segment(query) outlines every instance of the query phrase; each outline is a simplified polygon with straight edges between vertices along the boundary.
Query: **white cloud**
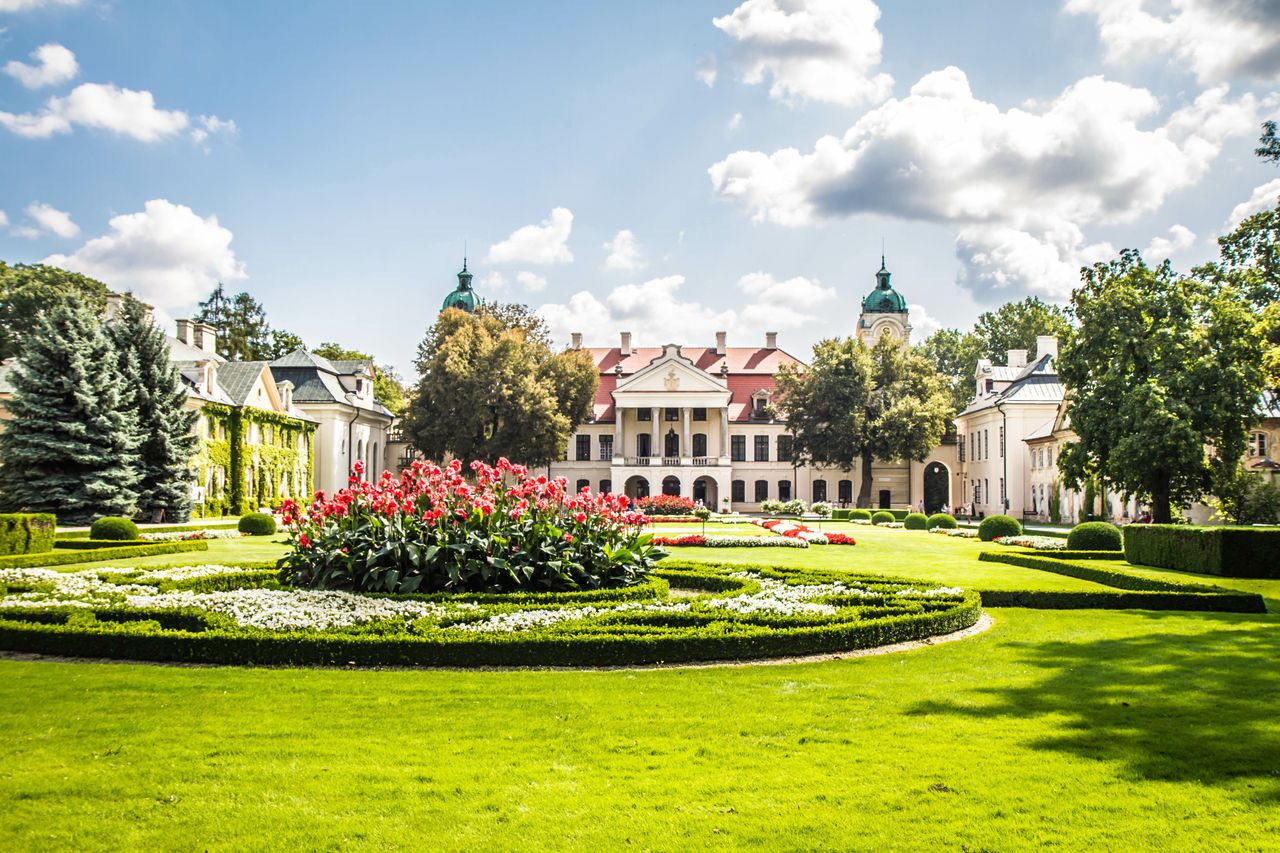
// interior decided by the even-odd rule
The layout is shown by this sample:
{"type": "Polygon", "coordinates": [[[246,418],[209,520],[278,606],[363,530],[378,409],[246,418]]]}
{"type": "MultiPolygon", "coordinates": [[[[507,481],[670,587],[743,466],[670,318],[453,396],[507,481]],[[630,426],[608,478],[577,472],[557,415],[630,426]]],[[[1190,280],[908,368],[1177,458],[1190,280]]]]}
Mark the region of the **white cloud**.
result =
{"type": "Polygon", "coordinates": [[[717,63],[714,54],[706,57],[700,62],[695,74],[696,78],[710,88],[714,87],[718,74],[717,63]]]}
{"type": "Polygon", "coordinates": [[[0,123],[16,134],[32,138],[44,138],[69,131],[76,125],[106,130],[146,142],[154,142],[182,131],[190,122],[185,112],[157,109],[151,92],[123,89],[110,84],[87,83],[76,87],[65,97],[52,97],[42,112],[35,114],[14,114],[0,111],[0,123]]]}
{"type": "Polygon", "coordinates": [[[232,232],[219,224],[216,216],[201,217],[188,207],[159,198],[145,202],[144,211],[112,217],[108,234],[91,239],[70,255],[57,254],[44,259],[45,263],[80,272],[103,281],[115,291],[133,291],[138,297],[161,308],[180,308],[190,306],[203,297],[219,282],[246,278],[245,269],[231,248],[232,232]]]}
{"type": "Polygon", "coordinates": [[[810,312],[819,304],[835,297],[835,291],[802,276],[780,281],[769,274],[760,272],[743,276],[737,283],[744,297],[734,302],[741,307],[720,309],[683,297],[681,290],[687,279],[681,275],[671,275],[614,288],[602,300],[588,291],[577,292],[564,304],[544,304],[538,309],[557,339],[567,340],[572,332],[583,332],[588,345],[609,345],[619,331],[631,331],[640,346],[673,341],[695,345],[701,342],[710,346],[710,331],[727,330],[732,341],[762,343],[766,332],[801,328],[818,318],[810,312]]]}
{"type": "Polygon", "coordinates": [[[1181,66],[1188,65],[1201,82],[1225,81],[1241,76],[1270,80],[1280,79],[1280,4],[1270,0],[1163,0],[1151,4],[1147,0],[1066,0],[1066,12],[1094,16],[1108,63],[1121,64],[1137,61],[1162,60],[1181,66]]]}
{"type": "Polygon", "coordinates": [[[496,292],[505,291],[509,284],[501,272],[496,271],[490,271],[480,279],[478,287],[481,291],[496,292]]]}
{"type": "Polygon", "coordinates": [[[55,6],[71,7],[79,5],[83,0],[0,0],[0,13],[9,12],[20,12],[55,6]]]}
{"type": "Polygon", "coordinates": [[[911,328],[911,342],[916,345],[922,342],[935,332],[944,327],[943,322],[931,316],[923,305],[915,304],[908,305],[911,328]]]}
{"type": "Polygon", "coordinates": [[[729,124],[729,130],[736,130],[741,127],[743,120],[743,113],[737,111],[731,118],[729,124]]]}
{"type": "Polygon", "coordinates": [[[640,245],[633,232],[628,229],[619,230],[611,241],[606,242],[602,245],[609,253],[604,264],[605,268],[611,270],[634,271],[642,268],[647,265],[640,245]]]}
{"type": "Polygon", "coordinates": [[[506,239],[490,247],[487,259],[494,264],[505,262],[539,264],[566,263],[573,261],[573,255],[566,244],[572,229],[573,215],[569,208],[555,207],[549,217],[538,225],[526,225],[516,230],[506,239]]]}
{"type": "Polygon", "coordinates": [[[77,74],[79,69],[74,53],[62,45],[51,43],[40,46],[29,55],[38,63],[32,66],[14,59],[4,66],[3,72],[16,79],[26,87],[32,89],[64,83],[74,78],[77,74]]]}
{"type": "Polygon", "coordinates": [[[791,104],[808,100],[850,105],[881,102],[892,94],[893,79],[886,73],[877,73],[883,40],[876,26],[881,11],[872,0],[746,0],[728,15],[713,19],[713,24],[736,41],[732,56],[744,82],[753,86],[771,78],[770,97],[791,104]]]}
{"type": "MultiPolygon", "coordinates": [[[[69,214],[44,203],[37,202],[28,206],[25,210],[26,215],[36,222],[38,227],[37,234],[41,231],[51,233],[64,238],[72,238],[80,234],[80,229],[72,220],[69,214]]],[[[36,236],[23,233],[23,236],[36,236]]]]}
{"type": "Polygon", "coordinates": [[[865,212],[960,226],[957,253],[964,267],[959,281],[968,287],[1053,294],[1077,278],[1078,261],[1097,252],[1086,245],[1079,226],[1130,221],[1159,207],[1170,194],[1201,181],[1229,136],[1253,132],[1259,107],[1251,94],[1231,101],[1224,85],[1207,91],[1154,128],[1142,129],[1159,111],[1159,102],[1149,91],[1093,77],[1078,81],[1044,106],[1004,111],[973,96],[964,72],[951,67],[922,77],[903,99],[894,99],[865,114],[842,136],[822,136],[807,155],[792,147],[774,152],[738,151],[708,169],[714,191],[748,210],[755,220],[793,226],[865,212]]]}
{"type": "Polygon", "coordinates": [[[191,130],[190,135],[193,142],[200,144],[206,141],[211,135],[222,134],[233,136],[238,132],[238,128],[234,120],[223,120],[215,115],[206,116],[202,115],[198,119],[197,126],[191,130]]]}
{"type": "Polygon", "coordinates": [[[0,227],[7,226],[9,220],[4,210],[0,210],[0,227]]]}
{"type": "Polygon", "coordinates": [[[1280,205],[1280,177],[1254,188],[1248,200],[1237,205],[1232,210],[1227,223],[1227,231],[1234,231],[1245,218],[1280,205]]]}
{"type": "Polygon", "coordinates": [[[1169,229],[1168,236],[1156,236],[1142,252],[1143,257],[1149,262],[1157,264],[1192,246],[1196,240],[1196,235],[1188,228],[1180,224],[1175,224],[1169,229]]]}
{"type": "Polygon", "coordinates": [[[545,289],[547,285],[547,279],[543,276],[537,274],[530,271],[520,271],[516,273],[516,282],[522,287],[531,292],[539,292],[545,289]]]}

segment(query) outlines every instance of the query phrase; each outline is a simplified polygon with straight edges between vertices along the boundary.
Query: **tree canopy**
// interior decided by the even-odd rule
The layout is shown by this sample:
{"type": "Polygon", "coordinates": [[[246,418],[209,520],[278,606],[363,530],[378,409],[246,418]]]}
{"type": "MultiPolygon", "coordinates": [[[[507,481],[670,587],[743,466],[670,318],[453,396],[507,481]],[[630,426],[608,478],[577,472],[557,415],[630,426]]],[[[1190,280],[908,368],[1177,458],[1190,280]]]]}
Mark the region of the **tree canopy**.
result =
{"type": "Polygon", "coordinates": [[[569,437],[589,414],[599,377],[589,355],[580,350],[552,353],[544,324],[524,306],[485,306],[473,314],[456,309],[443,310],[420,345],[417,365],[420,376],[406,411],[406,432],[419,451],[429,458],[440,459],[447,455],[492,462],[501,457],[535,467],[563,458],[569,437]]]}
{"type": "Polygon", "coordinates": [[[931,360],[904,348],[886,335],[872,348],[853,338],[820,341],[814,350],[813,364],[804,369],[784,365],[777,378],[778,394],[777,408],[785,415],[789,430],[794,434],[794,458],[801,463],[832,465],[847,471],[860,464],[859,508],[870,506],[873,462],[906,459],[922,461],[942,439],[952,415],[951,395],[931,360]]]}
{"type": "Polygon", "coordinates": [[[1058,462],[1067,485],[1076,488],[1094,477],[1151,503],[1154,521],[1171,521],[1172,509],[1199,498],[1210,488],[1214,469],[1233,469],[1244,451],[1261,386],[1261,348],[1256,324],[1245,298],[1229,285],[1216,286],[1174,273],[1168,262],[1150,269],[1135,250],[1124,250],[1119,259],[1084,269],[1082,285],[1072,295],[1071,312],[1078,324],[1066,342],[1057,361],[1058,374],[1069,389],[1066,412],[1078,440],[1067,445],[1058,462]]]}
{"type": "Polygon", "coordinates": [[[33,320],[40,312],[71,297],[87,302],[92,309],[100,313],[104,309],[108,288],[101,282],[81,274],[50,266],[18,264],[10,266],[0,260],[0,362],[21,355],[24,336],[33,326],[33,320]]]}

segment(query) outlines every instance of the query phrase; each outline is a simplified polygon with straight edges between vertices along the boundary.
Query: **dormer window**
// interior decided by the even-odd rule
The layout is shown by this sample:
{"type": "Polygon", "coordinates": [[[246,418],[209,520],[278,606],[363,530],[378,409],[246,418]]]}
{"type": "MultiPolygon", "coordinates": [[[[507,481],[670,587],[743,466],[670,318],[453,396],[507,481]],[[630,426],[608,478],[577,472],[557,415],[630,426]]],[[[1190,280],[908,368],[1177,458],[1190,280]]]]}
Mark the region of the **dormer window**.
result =
{"type": "Polygon", "coordinates": [[[753,393],[751,400],[751,418],[755,420],[765,420],[769,419],[768,405],[769,399],[769,393],[762,389],[753,393]]]}
{"type": "Polygon", "coordinates": [[[356,394],[359,396],[363,396],[364,379],[359,377],[356,379],[355,388],[356,394]]]}

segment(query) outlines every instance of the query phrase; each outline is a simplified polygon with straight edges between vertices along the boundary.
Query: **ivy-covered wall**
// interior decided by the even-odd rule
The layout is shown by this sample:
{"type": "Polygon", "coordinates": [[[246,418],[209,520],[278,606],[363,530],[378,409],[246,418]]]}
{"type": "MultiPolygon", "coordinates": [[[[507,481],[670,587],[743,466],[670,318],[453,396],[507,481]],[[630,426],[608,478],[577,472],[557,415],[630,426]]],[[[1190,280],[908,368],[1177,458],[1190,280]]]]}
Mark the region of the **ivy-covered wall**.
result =
{"type": "Polygon", "coordinates": [[[205,498],[198,510],[200,517],[217,517],[242,514],[260,506],[279,507],[287,497],[305,502],[312,493],[315,424],[277,413],[248,407],[234,407],[207,402],[201,410],[204,417],[201,448],[196,461],[198,482],[205,487],[205,498]]]}

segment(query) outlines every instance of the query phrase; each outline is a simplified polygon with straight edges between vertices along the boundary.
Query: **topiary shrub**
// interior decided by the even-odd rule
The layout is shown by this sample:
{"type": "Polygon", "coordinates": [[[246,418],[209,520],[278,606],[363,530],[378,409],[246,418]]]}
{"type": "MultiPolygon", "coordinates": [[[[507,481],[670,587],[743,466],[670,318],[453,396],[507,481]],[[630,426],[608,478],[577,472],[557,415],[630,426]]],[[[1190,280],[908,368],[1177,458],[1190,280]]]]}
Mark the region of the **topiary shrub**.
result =
{"type": "Polygon", "coordinates": [[[909,513],[903,520],[904,528],[910,530],[923,530],[927,529],[928,517],[921,513],[909,513]]]}
{"type": "Polygon", "coordinates": [[[239,518],[238,529],[240,533],[258,536],[263,535],[273,535],[276,531],[276,525],[274,517],[265,513],[249,513],[239,518]]]}
{"type": "Polygon", "coordinates": [[[850,510],[846,509],[834,509],[832,512],[832,519],[834,520],[847,521],[850,517],[850,510]]]}
{"type": "Polygon", "coordinates": [[[871,518],[872,524],[877,525],[895,522],[896,520],[895,516],[890,511],[877,511],[871,518]]]}
{"type": "Polygon", "coordinates": [[[1006,515],[994,515],[986,518],[980,523],[978,530],[978,538],[982,541],[988,542],[1001,537],[1022,535],[1022,525],[1015,519],[1006,515]]]}
{"type": "Polygon", "coordinates": [[[1122,533],[1118,527],[1108,522],[1094,521],[1078,524],[1070,531],[1067,541],[1067,549],[1071,550],[1092,551],[1119,551],[1123,550],[1122,533]]]}
{"type": "Polygon", "coordinates": [[[952,515],[944,513],[936,513],[927,518],[926,528],[931,531],[938,528],[945,529],[957,529],[957,524],[956,520],[952,515]]]}
{"type": "Polygon", "coordinates": [[[872,513],[866,509],[851,509],[848,516],[849,520],[872,520],[872,513]]]}
{"type": "Polygon", "coordinates": [[[90,539],[101,540],[134,541],[139,539],[139,529],[134,522],[126,518],[109,516],[100,518],[94,521],[90,529],[90,539]]]}

